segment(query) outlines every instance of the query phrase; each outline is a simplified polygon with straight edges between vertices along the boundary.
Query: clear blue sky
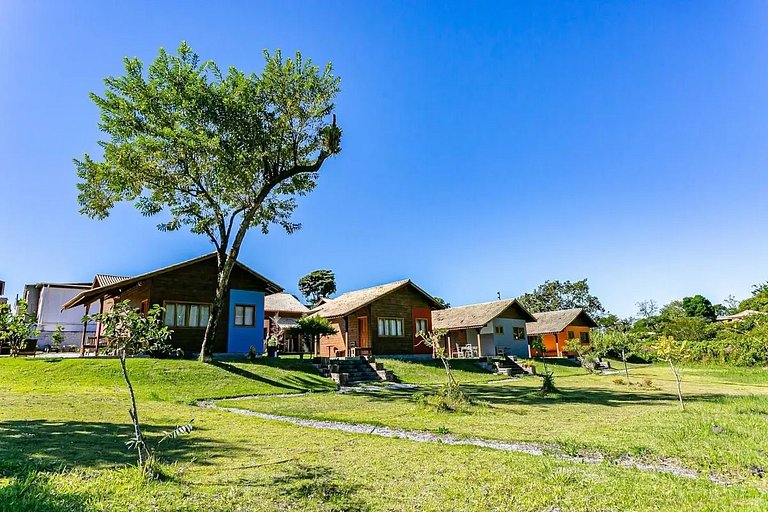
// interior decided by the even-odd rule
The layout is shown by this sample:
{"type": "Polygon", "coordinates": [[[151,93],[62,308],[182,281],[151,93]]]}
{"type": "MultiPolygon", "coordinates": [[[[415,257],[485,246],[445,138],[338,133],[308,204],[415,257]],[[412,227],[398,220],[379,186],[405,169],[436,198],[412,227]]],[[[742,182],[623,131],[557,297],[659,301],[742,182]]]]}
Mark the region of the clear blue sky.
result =
{"type": "Polygon", "coordinates": [[[89,280],[98,272],[132,275],[210,251],[207,240],[187,233],[161,234],[132,207],[119,207],[107,221],[92,221],[78,214],[73,157],[97,152],[98,113],[86,93],[103,91],[102,78],[120,72],[124,55],[151,61],[160,46],[173,49],[185,38],[202,57],[256,72],[262,67],[262,49],[300,50],[318,63],[332,62],[343,81],[338,103],[338,119],[344,130],[343,153],[325,165],[317,191],[302,200],[296,217],[305,227],[295,235],[251,233],[240,259],[294,292],[299,276],[319,267],[335,270],[340,291],[407,277],[456,305],[519,295],[545,280],[586,278],[607,308],[622,315],[633,314],[637,300],[652,298],[662,302],[699,292],[718,302],[730,294],[748,296],[751,284],[768,279],[768,6],[765,2],[503,2],[486,4],[441,2],[44,2],[4,0],[0,5],[0,278],[8,281],[11,297],[27,282],[89,280]]]}

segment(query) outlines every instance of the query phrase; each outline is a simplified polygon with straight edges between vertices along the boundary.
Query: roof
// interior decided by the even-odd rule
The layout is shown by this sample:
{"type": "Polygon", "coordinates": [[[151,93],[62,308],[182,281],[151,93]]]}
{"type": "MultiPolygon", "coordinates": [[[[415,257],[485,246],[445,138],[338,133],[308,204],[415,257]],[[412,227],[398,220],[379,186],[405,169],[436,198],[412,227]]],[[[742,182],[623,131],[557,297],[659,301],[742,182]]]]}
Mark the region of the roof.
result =
{"type": "Polygon", "coordinates": [[[129,279],[129,276],[118,276],[106,274],[96,274],[93,281],[93,288],[104,286],[112,285],[118,282],[129,279]]]}
{"type": "Polygon", "coordinates": [[[738,313],[731,315],[722,315],[716,317],[716,321],[732,321],[741,320],[747,317],[758,314],[765,314],[761,312],[754,310],[745,310],[738,313]]]}
{"type": "MultiPolygon", "coordinates": [[[[199,257],[162,268],[143,274],[109,284],[97,287],[81,292],[63,305],[62,309],[67,309],[81,305],[89,304],[93,302],[98,298],[113,292],[121,293],[120,291],[130,288],[139,282],[157,275],[173,271],[216,257],[216,253],[210,253],[199,257]]],[[[236,265],[247,272],[264,281],[267,285],[267,291],[275,293],[284,290],[280,286],[256,272],[237,260],[236,265]]]]}
{"type": "Polygon", "coordinates": [[[265,300],[264,307],[265,311],[271,311],[291,313],[306,313],[310,310],[293,295],[285,292],[281,292],[265,296],[265,300]]]}
{"type": "Polygon", "coordinates": [[[328,318],[332,318],[345,316],[381,298],[390,293],[407,286],[411,286],[425,297],[437,307],[441,307],[432,296],[407,279],[368,288],[347,292],[333,299],[328,299],[322,304],[312,310],[312,314],[328,318]]]}
{"type": "Polygon", "coordinates": [[[580,316],[584,318],[589,327],[598,327],[597,323],[585,312],[583,308],[574,308],[571,309],[534,313],[536,321],[527,323],[526,328],[529,335],[536,335],[550,333],[557,333],[562,331],[580,316]]]}
{"type": "Polygon", "coordinates": [[[431,312],[433,329],[451,329],[481,328],[497,317],[510,307],[516,305],[523,313],[523,319],[527,321],[535,321],[535,317],[528,312],[516,299],[510,299],[506,300],[502,300],[456,307],[431,312]]]}
{"type": "Polygon", "coordinates": [[[25,288],[29,287],[34,288],[53,287],[64,288],[87,289],[91,287],[91,283],[64,283],[42,282],[37,283],[25,285],[25,288]]]}

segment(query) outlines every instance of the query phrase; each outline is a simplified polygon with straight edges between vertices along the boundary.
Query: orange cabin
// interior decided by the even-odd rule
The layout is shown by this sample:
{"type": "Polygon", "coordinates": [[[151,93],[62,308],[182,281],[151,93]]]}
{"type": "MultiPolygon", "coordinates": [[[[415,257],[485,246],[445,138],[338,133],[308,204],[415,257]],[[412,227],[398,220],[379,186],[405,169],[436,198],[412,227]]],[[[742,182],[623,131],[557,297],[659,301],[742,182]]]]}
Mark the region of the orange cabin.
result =
{"type": "MultiPolygon", "coordinates": [[[[544,349],[543,357],[567,357],[571,355],[566,349],[566,345],[573,339],[579,340],[583,345],[589,346],[590,342],[590,328],[599,326],[581,307],[572,309],[535,313],[536,322],[530,322],[526,324],[529,344],[537,338],[541,338],[544,349]]],[[[531,357],[542,357],[541,351],[530,346],[531,357]]]]}

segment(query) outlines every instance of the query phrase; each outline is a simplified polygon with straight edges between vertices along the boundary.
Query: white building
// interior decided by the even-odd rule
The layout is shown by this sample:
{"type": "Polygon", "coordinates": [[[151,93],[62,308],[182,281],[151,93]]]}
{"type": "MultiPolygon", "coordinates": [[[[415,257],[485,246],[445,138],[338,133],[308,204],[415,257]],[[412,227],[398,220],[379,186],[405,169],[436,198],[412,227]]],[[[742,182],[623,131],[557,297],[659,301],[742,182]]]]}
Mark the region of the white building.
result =
{"type": "MultiPolygon", "coordinates": [[[[61,324],[64,337],[63,344],[80,346],[83,333],[83,324],[82,319],[85,314],[85,307],[82,306],[62,311],[63,304],[81,292],[92,287],[92,283],[38,283],[24,286],[24,299],[28,304],[29,311],[34,312],[37,318],[38,340],[38,348],[43,348],[47,345],[53,345],[50,336],[56,329],[61,324]]],[[[86,336],[95,335],[96,327],[96,322],[89,322],[86,327],[86,336]]],[[[98,303],[95,308],[91,308],[90,314],[98,313],[98,303]]]]}

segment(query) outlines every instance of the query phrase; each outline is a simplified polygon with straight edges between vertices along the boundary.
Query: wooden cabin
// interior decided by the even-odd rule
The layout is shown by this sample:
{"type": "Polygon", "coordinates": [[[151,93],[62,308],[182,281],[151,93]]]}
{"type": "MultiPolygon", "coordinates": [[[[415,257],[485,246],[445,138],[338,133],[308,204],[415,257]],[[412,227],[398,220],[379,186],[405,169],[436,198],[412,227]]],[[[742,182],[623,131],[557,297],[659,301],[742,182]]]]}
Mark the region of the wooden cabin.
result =
{"type": "Polygon", "coordinates": [[[444,347],[449,357],[477,357],[503,355],[526,357],[530,356],[525,323],[535,321],[535,317],[514,299],[509,299],[449,308],[432,312],[433,329],[448,329],[444,347]]]}
{"type": "Polygon", "coordinates": [[[391,283],[345,293],[334,299],[327,299],[320,305],[312,310],[312,314],[329,319],[336,330],[337,334],[320,338],[319,356],[329,357],[372,355],[432,354],[432,349],[421,341],[415,334],[420,331],[430,331],[432,327],[432,311],[443,308],[434,298],[409,280],[402,280],[391,283]]]}
{"type": "Polygon", "coordinates": [[[264,302],[265,315],[264,328],[264,337],[265,341],[273,332],[275,327],[275,320],[280,329],[282,344],[279,348],[280,353],[287,354],[297,354],[304,353],[305,349],[302,345],[298,335],[287,334],[290,329],[296,326],[296,320],[309,312],[309,308],[304,305],[292,294],[282,292],[265,296],[264,302]]]}
{"type": "MultiPolygon", "coordinates": [[[[217,258],[215,252],[207,255],[139,275],[134,277],[109,279],[114,276],[97,275],[93,287],[80,293],[63,305],[65,309],[83,305],[90,313],[98,309],[91,306],[98,302],[102,311],[108,311],[115,302],[126,300],[145,313],[153,305],[157,304],[165,308],[164,321],[173,331],[171,344],[188,352],[199,352],[217,287],[217,258]]],[[[263,352],[264,300],[265,295],[283,291],[281,287],[238,261],[232,271],[212,349],[212,353],[247,353],[253,345],[259,354],[263,352]]],[[[95,344],[96,352],[105,341],[101,339],[101,330],[99,326],[94,340],[88,344],[84,330],[81,351],[89,344],[95,344]]]]}
{"type": "MultiPolygon", "coordinates": [[[[573,339],[578,339],[585,347],[590,345],[590,328],[599,326],[581,307],[572,309],[533,313],[537,321],[526,323],[529,340],[529,344],[538,337],[542,340],[544,351],[543,357],[566,357],[570,356],[566,349],[566,344],[573,339]]],[[[531,348],[531,355],[537,357],[542,355],[539,350],[531,348]]]]}

